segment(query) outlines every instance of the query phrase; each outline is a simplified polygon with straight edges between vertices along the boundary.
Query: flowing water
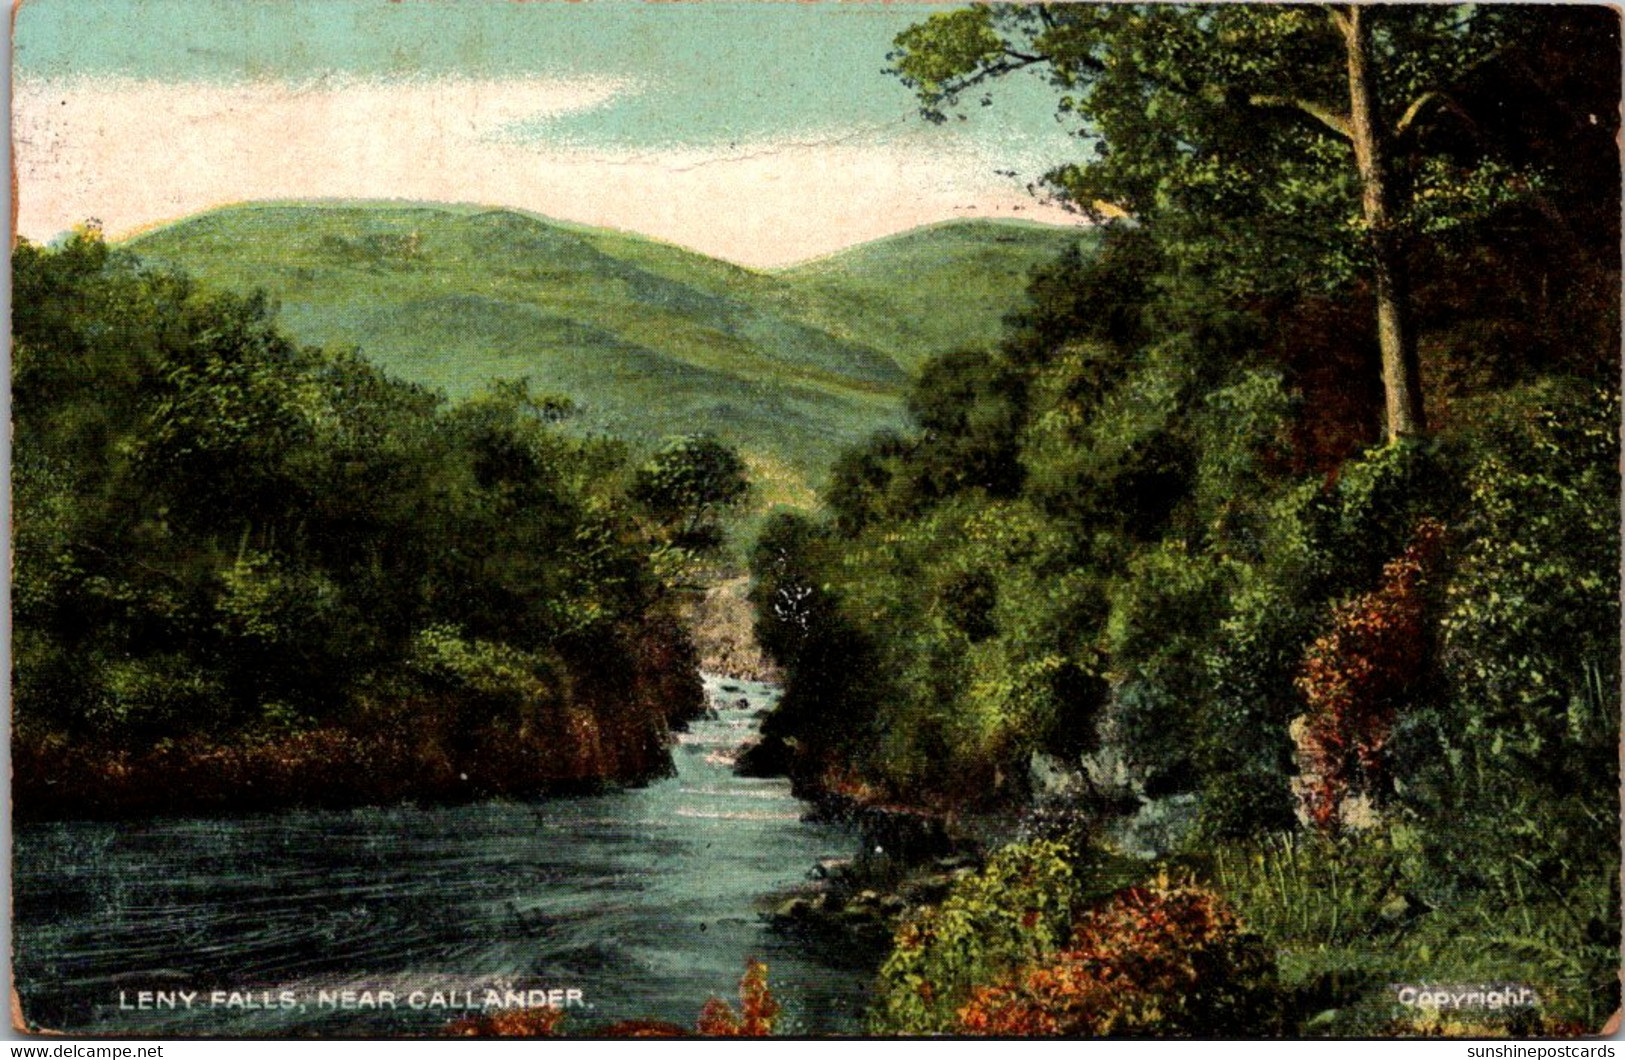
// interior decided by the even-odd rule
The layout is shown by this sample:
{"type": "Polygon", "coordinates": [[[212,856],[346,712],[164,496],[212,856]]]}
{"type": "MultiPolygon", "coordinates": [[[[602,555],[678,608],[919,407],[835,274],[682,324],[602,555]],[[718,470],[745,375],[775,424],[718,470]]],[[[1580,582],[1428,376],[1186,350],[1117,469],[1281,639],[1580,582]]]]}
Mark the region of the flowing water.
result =
{"type": "Polygon", "coordinates": [[[773,991],[787,1009],[782,1029],[810,1034],[858,1032],[873,960],[780,935],[758,913],[773,894],[800,886],[818,860],[848,853],[855,840],[838,826],[808,822],[785,781],[734,777],[731,758],[778,693],[771,685],[706,678],[717,716],[694,722],[673,750],[677,775],[646,787],[596,796],[422,807],[402,806],[132,822],[65,822],[19,825],[14,838],[14,941],[16,980],[28,1018],[45,1027],[106,1034],[427,1034],[485,1004],[486,990],[509,991],[579,990],[566,1025],[583,1031],[620,1019],[658,1019],[690,1025],[708,996],[733,999],[747,958],[764,959],[773,991]]]}

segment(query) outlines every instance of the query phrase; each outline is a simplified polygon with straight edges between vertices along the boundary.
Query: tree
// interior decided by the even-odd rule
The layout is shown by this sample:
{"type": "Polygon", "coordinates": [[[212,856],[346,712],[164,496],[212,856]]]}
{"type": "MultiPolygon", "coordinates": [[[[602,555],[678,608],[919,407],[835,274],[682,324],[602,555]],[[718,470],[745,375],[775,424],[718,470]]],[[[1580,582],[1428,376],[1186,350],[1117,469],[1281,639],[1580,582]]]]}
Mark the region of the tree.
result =
{"type": "Polygon", "coordinates": [[[651,557],[652,535],[642,534],[622,442],[571,436],[557,426],[571,406],[511,381],[452,407],[424,388],[393,380],[353,351],[301,348],[281,333],[268,299],[218,293],[110,247],[90,228],[53,249],[21,243],[13,250],[15,438],[14,693],[18,804],[31,814],[136,813],[159,804],[175,809],[539,790],[560,779],[645,775],[663,767],[665,723],[696,706],[700,692],[690,647],[651,557]]]}
{"type": "Polygon", "coordinates": [[[898,36],[891,70],[916,91],[927,117],[937,120],[978,86],[1027,68],[1044,70],[1061,94],[1059,114],[1095,145],[1091,160],[1054,169],[1044,179],[1067,200],[1098,217],[1107,203],[1162,234],[1161,243],[1209,288],[1264,290],[1278,280],[1301,286],[1309,276],[1336,282],[1359,275],[1373,288],[1390,442],[1426,431],[1408,263],[1412,239],[1443,212],[1458,219],[1538,189],[1542,174],[1508,155],[1464,100],[1485,108],[1484,73],[1538,34],[1542,12],[1526,14],[1510,6],[1214,5],[1047,4],[982,6],[932,16],[898,36]]]}
{"type": "Polygon", "coordinates": [[[674,544],[702,552],[717,548],[721,542],[720,513],[741,503],[750,490],[743,461],[735,450],[711,436],[702,434],[682,438],[667,445],[638,471],[632,489],[633,498],[643,505],[663,526],[674,544]]]}

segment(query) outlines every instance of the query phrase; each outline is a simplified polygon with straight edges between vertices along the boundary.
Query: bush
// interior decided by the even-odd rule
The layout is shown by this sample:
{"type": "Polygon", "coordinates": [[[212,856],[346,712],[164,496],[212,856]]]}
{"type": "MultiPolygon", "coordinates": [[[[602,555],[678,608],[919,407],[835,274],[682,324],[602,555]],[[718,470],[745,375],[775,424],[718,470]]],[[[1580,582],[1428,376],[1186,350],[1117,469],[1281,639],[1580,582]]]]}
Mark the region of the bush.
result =
{"type": "Polygon", "coordinates": [[[1444,526],[1434,520],[1423,520],[1403,555],[1385,566],[1380,588],[1334,607],[1329,631],[1308,645],[1296,684],[1309,703],[1299,742],[1311,780],[1306,799],[1310,818],[1324,833],[1337,831],[1344,800],[1352,791],[1380,797],[1387,779],[1386,748],[1399,710],[1408,698],[1422,693],[1430,664],[1425,599],[1426,580],[1443,544],[1444,526]]]}
{"type": "Polygon", "coordinates": [[[1237,578],[1227,615],[1215,625],[1205,656],[1210,685],[1203,696],[1196,761],[1201,777],[1204,830],[1225,840],[1292,828],[1295,820],[1291,783],[1293,749],[1287,726],[1302,710],[1301,693],[1294,680],[1302,674],[1304,654],[1329,601],[1371,591],[1379,582],[1384,564],[1400,553],[1423,521],[1450,511],[1454,502],[1448,461],[1441,454],[1414,444],[1379,448],[1345,464],[1331,483],[1303,482],[1271,498],[1261,528],[1257,559],[1237,578]]]}
{"type": "Polygon", "coordinates": [[[1003,848],[981,872],[961,880],[939,908],[928,907],[898,931],[892,952],[880,970],[877,1002],[871,1014],[871,1028],[878,1034],[919,1035],[954,1033],[959,1029],[958,1011],[976,988],[1015,968],[1041,960],[1055,952],[1068,936],[1076,889],[1069,864],[1070,850],[1057,843],[1038,841],[1003,848]]]}
{"type": "Polygon", "coordinates": [[[1213,893],[1190,884],[1174,884],[1164,875],[1151,884],[1122,892],[1102,908],[1079,917],[1067,949],[1008,974],[994,985],[979,986],[958,1013],[959,1030],[970,1034],[1020,1037],[1133,1035],[1182,1036],[1266,1035],[1277,1027],[1272,959],[1259,938],[1244,931],[1234,913],[1213,893]]]}
{"type": "Polygon", "coordinates": [[[712,997],[703,1007],[696,1026],[698,1035],[713,1037],[769,1037],[782,1008],[769,991],[766,964],[752,959],[739,983],[739,1009],[737,1013],[724,1001],[712,997]]]}
{"type": "Polygon", "coordinates": [[[1190,549],[1183,540],[1167,541],[1136,556],[1113,594],[1111,617],[1106,630],[1109,652],[1123,680],[1114,691],[1108,714],[1114,729],[1114,745],[1142,774],[1148,796],[1193,789],[1198,779],[1193,760],[1200,742],[1203,721],[1200,708],[1213,683],[1205,664],[1216,627],[1226,614],[1238,574],[1236,565],[1208,552],[1190,549]]]}
{"type": "Polygon", "coordinates": [[[673,545],[697,552],[714,551],[722,542],[721,513],[740,504],[750,492],[744,462],[734,449],[708,435],[697,435],[673,441],[636,472],[631,492],[632,499],[642,504],[661,525],[673,545]]]}
{"type": "Polygon", "coordinates": [[[449,1024],[442,1033],[452,1037],[560,1037],[563,1033],[561,1026],[565,1015],[562,1009],[549,1007],[505,1010],[476,1017],[464,1017],[449,1024]]]}
{"type": "Polygon", "coordinates": [[[1308,613],[1291,589],[1262,580],[1244,586],[1231,598],[1232,614],[1217,625],[1217,642],[1205,657],[1212,686],[1200,716],[1195,758],[1200,774],[1202,830],[1211,837],[1231,838],[1291,827],[1294,819],[1290,782],[1291,746],[1286,727],[1297,706],[1289,681],[1303,642],[1308,613]]]}
{"type": "Polygon", "coordinates": [[[1476,911],[1464,932],[1484,959],[1551,982],[1573,1014],[1593,1025],[1619,1004],[1619,838],[1618,798],[1620,563],[1617,393],[1549,382],[1505,395],[1479,436],[1479,455],[1467,480],[1470,502],[1457,528],[1462,544],[1444,592],[1440,655],[1444,689],[1430,708],[1402,721],[1393,741],[1397,794],[1420,822],[1425,865],[1416,883],[1423,898],[1434,906],[1476,911]]]}
{"type": "Polygon", "coordinates": [[[1523,407],[1512,406],[1500,442],[1470,474],[1471,508],[1459,570],[1446,589],[1443,659],[1459,708],[1459,742],[1499,771],[1529,771],[1561,788],[1577,755],[1587,768],[1610,769],[1616,762],[1619,671],[1619,395],[1609,392],[1566,394],[1548,389],[1529,394],[1523,407]]]}

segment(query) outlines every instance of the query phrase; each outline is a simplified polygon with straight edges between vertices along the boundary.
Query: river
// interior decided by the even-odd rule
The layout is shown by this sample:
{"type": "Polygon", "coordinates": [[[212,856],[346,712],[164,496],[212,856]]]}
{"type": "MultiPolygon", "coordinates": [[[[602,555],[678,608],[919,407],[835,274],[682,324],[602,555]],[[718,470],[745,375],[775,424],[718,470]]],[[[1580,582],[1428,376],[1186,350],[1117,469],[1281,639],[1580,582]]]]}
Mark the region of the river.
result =
{"type": "Polygon", "coordinates": [[[747,958],[765,960],[772,989],[786,1008],[781,1031],[811,1034],[859,1032],[873,965],[861,958],[782,935],[763,921],[758,908],[772,895],[802,885],[818,860],[848,854],[856,841],[843,827],[810,822],[784,780],[733,776],[732,757],[778,694],[771,685],[706,677],[716,716],[694,722],[673,749],[677,775],[646,787],[584,797],[119,822],[59,822],[18,825],[14,837],[14,948],[17,985],[29,1020],[45,1027],[92,1033],[300,1035],[428,1034],[465,1012],[433,1005],[480,1004],[486,988],[578,990],[583,1004],[569,1010],[566,1026],[583,1031],[620,1019],[661,1019],[690,1026],[708,996],[733,999],[747,958]],[[384,990],[394,995],[396,1007],[360,1008],[384,990]],[[142,1010],[142,990],[175,1007],[142,1010]]]}

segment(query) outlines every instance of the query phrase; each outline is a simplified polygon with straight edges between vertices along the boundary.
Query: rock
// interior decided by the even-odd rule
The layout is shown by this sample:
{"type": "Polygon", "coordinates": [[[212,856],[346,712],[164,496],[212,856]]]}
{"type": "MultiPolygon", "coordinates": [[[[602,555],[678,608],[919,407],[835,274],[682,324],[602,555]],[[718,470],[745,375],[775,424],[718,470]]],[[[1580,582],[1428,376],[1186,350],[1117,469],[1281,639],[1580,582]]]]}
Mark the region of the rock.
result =
{"type": "Polygon", "coordinates": [[[748,777],[771,777],[784,775],[791,764],[792,755],[789,746],[781,739],[774,737],[766,737],[744,747],[736,757],[735,774],[748,777]]]}
{"type": "Polygon", "coordinates": [[[806,919],[812,911],[812,904],[806,897],[794,897],[782,903],[776,911],[774,915],[782,919],[798,921],[806,919]]]}
{"type": "Polygon", "coordinates": [[[748,698],[742,697],[735,701],[734,706],[740,709],[745,709],[750,706],[750,702],[748,698]]]}
{"type": "Polygon", "coordinates": [[[720,686],[720,691],[727,693],[739,693],[743,691],[741,686],[734,684],[724,684],[720,686]]]}
{"type": "Polygon", "coordinates": [[[954,845],[947,832],[945,820],[941,816],[906,808],[866,806],[857,810],[855,818],[867,856],[907,865],[954,853],[954,845]]]}
{"type": "Polygon", "coordinates": [[[831,858],[819,860],[810,873],[813,877],[819,879],[831,879],[844,874],[848,871],[851,865],[851,859],[845,858],[831,858]]]}
{"type": "Polygon", "coordinates": [[[913,879],[904,887],[904,896],[912,904],[936,904],[951,890],[952,878],[944,874],[932,874],[913,879]]]}
{"type": "Polygon", "coordinates": [[[1080,769],[1062,759],[1039,752],[1033,752],[1030,758],[1029,768],[1032,790],[1035,796],[1066,794],[1078,787],[1081,774],[1080,769]]]}

